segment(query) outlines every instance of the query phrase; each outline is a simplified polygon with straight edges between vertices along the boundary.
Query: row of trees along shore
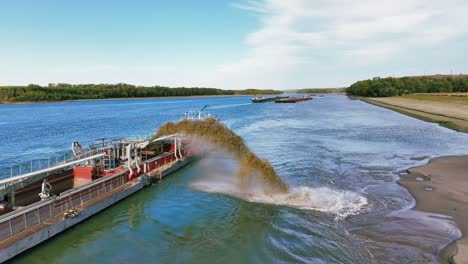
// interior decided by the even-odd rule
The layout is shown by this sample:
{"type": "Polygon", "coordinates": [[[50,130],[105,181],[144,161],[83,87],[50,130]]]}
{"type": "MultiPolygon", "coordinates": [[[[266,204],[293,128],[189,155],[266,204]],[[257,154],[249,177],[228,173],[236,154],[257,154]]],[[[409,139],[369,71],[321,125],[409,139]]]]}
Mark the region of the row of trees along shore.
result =
{"type": "Polygon", "coordinates": [[[301,93],[343,93],[345,92],[345,88],[304,88],[306,89],[293,90],[294,92],[301,93]]]}
{"type": "Polygon", "coordinates": [[[0,86],[0,102],[34,102],[57,101],[73,100],[94,99],[125,98],[165,97],[174,96],[202,96],[225,95],[242,95],[265,94],[279,94],[283,91],[273,90],[260,90],[256,89],[236,90],[226,90],[214,88],[187,88],[185,87],[173,88],[161,86],[154,86],[148,87],[125,84],[80,84],[76,85],[59,83],[60,84],[50,84],[47,86],[42,86],[33,84],[26,86],[0,86]]]}
{"type": "Polygon", "coordinates": [[[390,77],[386,78],[379,78],[377,77],[370,80],[365,80],[356,82],[346,89],[346,94],[351,95],[369,97],[385,97],[402,95],[416,93],[441,93],[464,92],[468,92],[468,75],[434,75],[432,76],[419,76],[395,78],[390,77]]]}

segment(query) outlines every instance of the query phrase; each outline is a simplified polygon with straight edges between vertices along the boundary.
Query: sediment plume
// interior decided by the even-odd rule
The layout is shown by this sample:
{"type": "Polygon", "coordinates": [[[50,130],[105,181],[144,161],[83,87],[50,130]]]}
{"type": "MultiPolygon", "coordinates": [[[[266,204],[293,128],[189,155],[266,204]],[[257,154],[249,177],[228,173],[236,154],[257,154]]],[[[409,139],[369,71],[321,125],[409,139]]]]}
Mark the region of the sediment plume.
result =
{"type": "Polygon", "coordinates": [[[233,155],[239,166],[237,173],[240,187],[248,185],[254,178],[260,180],[263,190],[267,194],[287,193],[289,189],[288,185],[281,180],[270,163],[266,160],[262,160],[251,151],[245,143],[243,139],[227,127],[214,118],[209,118],[204,120],[183,120],[175,123],[169,122],[160,127],[156,134],[152,139],[177,133],[185,134],[189,136],[207,141],[216,147],[227,151],[233,155]]]}

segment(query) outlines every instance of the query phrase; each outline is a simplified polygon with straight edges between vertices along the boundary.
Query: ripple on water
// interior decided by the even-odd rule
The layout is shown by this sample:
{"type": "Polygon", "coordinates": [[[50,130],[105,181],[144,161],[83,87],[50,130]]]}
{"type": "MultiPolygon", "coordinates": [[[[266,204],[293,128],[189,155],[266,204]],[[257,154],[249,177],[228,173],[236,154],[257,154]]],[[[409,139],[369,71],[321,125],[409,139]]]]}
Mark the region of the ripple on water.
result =
{"type": "Polygon", "coordinates": [[[188,167],[159,184],[136,194],[39,247],[15,259],[19,263],[32,263],[40,259],[48,263],[81,263],[85,257],[88,262],[123,263],[137,260],[142,263],[298,263],[405,263],[438,262],[439,249],[460,235],[451,220],[407,211],[415,202],[406,190],[394,182],[400,171],[427,161],[411,161],[411,157],[451,155],[468,153],[468,135],[456,132],[359,101],[352,101],[343,96],[327,95],[317,100],[295,105],[263,104],[251,104],[249,97],[104,101],[30,105],[1,105],[0,132],[4,137],[0,142],[0,165],[23,161],[31,156],[47,155],[51,147],[58,150],[68,150],[71,142],[106,137],[125,137],[150,133],[165,122],[179,119],[183,112],[209,105],[213,107],[211,112],[244,138],[249,147],[263,158],[270,160],[284,180],[293,186],[292,193],[278,197],[261,197],[255,192],[244,200],[205,192],[209,189],[235,197],[236,191],[224,182],[204,181],[207,171],[202,167],[200,174],[195,176],[196,166],[188,167]],[[198,183],[203,192],[188,188],[198,183]]]}
{"type": "Polygon", "coordinates": [[[335,215],[337,219],[343,219],[348,216],[358,214],[368,203],[367,198],[351,191],[340,191],[325,187],[315,188],[303,186],[299,187],[292,187],[288,193],[284,194],[266,195],[259,189],[250,189],[246,191],[240,189],[229,182],[199,182],[191,183],[192,188],[202,191],[225,194],[252,202],[279,205],[297,208],[307,210],[314,210],[335,215]]]}

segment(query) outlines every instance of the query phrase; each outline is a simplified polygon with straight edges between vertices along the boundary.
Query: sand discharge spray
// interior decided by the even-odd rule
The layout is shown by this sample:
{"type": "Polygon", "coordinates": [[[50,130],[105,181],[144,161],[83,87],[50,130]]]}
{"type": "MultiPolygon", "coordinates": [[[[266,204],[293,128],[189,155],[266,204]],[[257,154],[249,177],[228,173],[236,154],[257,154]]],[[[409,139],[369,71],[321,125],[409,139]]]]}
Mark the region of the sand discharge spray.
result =
{"type": "Polygon", "coordinates": [[[297,208],[321,211],[335,214],[337,218],[344,218],[349,215],[358,214],[367,203],[366,198],[354,192],[334,190],[326,187],[314,188],[304,186],[291,188],[278,176],[270,163],[266,160],[262,160],[249,149],[242,138],[214,118],[209,118],[204,120],[183,120],[175,123],[169,122],[160,127],[153,139],[163,136],[179,133],[189,136],[196,142],[208,143],[215,148],[202,163],[204,167],[204,177],[191,185],[196,189],[209,192],[226,194],[253,202],[283,205],[297,208]],[[226,151],[237,164],[233,175],[224,163],[219,162],[226,151]],[[229,174],[237,177],[227,177],[229,174]],[[218,161],[213,160],[218,156],[218,161]]]}
{"type": "Polygon", "coordinates": [[[262,160],[251,151],[245,143],[243,139],[220,122],[213,118],[209,118],[204,120],[183,120],[176,123],[169,122],[160,127],[157,133],[153,138],[156,138],[177,133],[181,133],[210,142],[212,145],[225,150],[232,154],[235,159],[238,163],[239,167],[237,174],[240,187],[247,185],[251,181],[253,177],[259,177],[263,188],[264,192],[268,194],[284,193],[288,192],[289,186],[281,180],[270,163],[266,160],[262,160]]]}

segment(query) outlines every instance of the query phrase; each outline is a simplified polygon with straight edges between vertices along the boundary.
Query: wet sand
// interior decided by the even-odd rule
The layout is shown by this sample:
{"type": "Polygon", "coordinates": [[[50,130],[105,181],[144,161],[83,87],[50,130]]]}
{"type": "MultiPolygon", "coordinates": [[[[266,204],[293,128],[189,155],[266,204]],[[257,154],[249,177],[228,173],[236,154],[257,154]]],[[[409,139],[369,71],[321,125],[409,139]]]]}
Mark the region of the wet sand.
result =
{"type": "Polygon", "coordinates": [[[411,194],[415,197],[416,203],[415,210],[436,213],[451,216],[462,232],[462,238],[448,246],[442,256],[444,262],[468,263],[468,164],[468,156],[446,156],[432,159],[429,163],[424,166],[408,169],[408,174],[403,173],[398,183],[407,188],[411,194]]]}

